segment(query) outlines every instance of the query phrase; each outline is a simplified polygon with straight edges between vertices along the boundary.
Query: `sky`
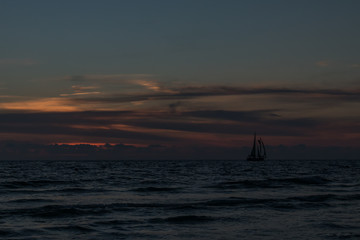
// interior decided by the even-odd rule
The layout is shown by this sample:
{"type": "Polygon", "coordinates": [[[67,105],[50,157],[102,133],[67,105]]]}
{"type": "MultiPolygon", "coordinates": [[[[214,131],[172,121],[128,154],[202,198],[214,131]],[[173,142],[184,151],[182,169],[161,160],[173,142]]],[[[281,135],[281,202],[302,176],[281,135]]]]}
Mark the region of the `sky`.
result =
{"type": "MultiPolygon", "coordinates": [[[[291,147],[303,145],[324,150],[333,147],[344,149],[349,148],[360,149],[360,30],[359,0],[340,1],[330,0],[303,1],[261,0],[243,1],[231,0],[219,1],[209,0],[155,1],[139,0],[128,1],[106,0],[49,1],[45,0],[0,0],[0,143],[24,142],[30,152],[32,144],[48,145],[59,144],[75,145],[81,144],[130,146],[141,150],[159,146],[166,149],[181,149],[182,153],[201,148],[196,154],[209,154],[209,149],[222,151],[251,146],[254,131],[262,137],[266,145],[291,147]]],[[[9,144],[0,144],[3,152],[9,150],[9,144]]],[[[155,159],[157,151],[152,151],[155,159]]]]}

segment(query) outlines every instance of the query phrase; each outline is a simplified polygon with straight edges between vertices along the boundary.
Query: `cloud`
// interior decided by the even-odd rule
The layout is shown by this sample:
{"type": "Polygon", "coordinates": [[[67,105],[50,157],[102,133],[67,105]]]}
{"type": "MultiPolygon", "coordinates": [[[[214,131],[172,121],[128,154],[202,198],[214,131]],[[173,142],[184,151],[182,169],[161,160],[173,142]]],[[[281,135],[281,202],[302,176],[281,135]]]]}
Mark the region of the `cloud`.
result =
{"type": "Polygon", "coordinates": [[[108,91],[112,91],[118,90],[120,91],[125,88],[128,90],[131,88],[136,88],[141,90],[145,89],[153,92],[164,93],[176,93],[173,89],[165,86],[165,84],[156,79],[156,76],[151,74],[87,74],[83,75],[68,76],[61,79],[64,80],[79,83],[72,88],[75,90],[85,90],[86,87],[82,87],[80,88],[79,84],[92,84],[92,86],[87,86],[90,88],[96,86],[96,88],[107,88],[108,91]]]}
{"type": "Polygon", "coordinates": [[[81,81],[69,85],[69,93],[63,94],[59,97],[30,99],[2,98],[0,105],[0,139],[17,138],[24,136],[43,139],[47,141],[78,142],[84,141],[105,142],[128,142],[140,144],[155,144],[200,145],[233,146],[241,143],[242,139],[256,130],[266,136],[271,136],[274,142],[296,143],[305,142],[331,143],[337,140],[347,145],[359,136],[358,127],[353,119],[357,117],[354,109],[360,101],[360,89],[275,87],[229,86],[222,85],[204,86],[175,86],[165,87],[155,79],[140,80],[136,79],[126,80],[128,84],[138,86],[137,91],[117,90],[122,86],[114,76],[108,78],[110,85],[107,90],[99,79],[84,76],[81,81]],[[113,85],[118,87],[111,93],[113,85]],[[144,103],[134,107],[134,103],[144,103]],[[11,111],[18,113],[5,115],[11,111]],[[351,133],[355,136],[350,138],[351,133]]]}
{"type": "Polygon", "coordinates": [[[83,92],[89,90],[97,89],[100,87],[94,86],[87,86],[73,85],[72,88],[75,92],[83,92]]]}
{"type": "MultiPolygon", "coordinates": [[[[178,101],[196,99],[206,97],[236,96],[257,95],[272,97],[286,96],[292,99],[305,99],[305,97],[316,99],[336,99],[339,101],[356,101],[360,100],[360,89],[310,88],[282,87],[275,87],[267,86],[263,87],[245,86],[226,86],[222,85],[204,86],[184,86],[180,87],[169,84],[157,80],[155,75],[147,74],[89,74],[87,75],[68,76],[65,79],[69,81],[75,81],[78,83],[72,86],[73,93],[64,93],[60,95],[63,97],[75,97],[71,100],[75,104],[97,104],[104,105],[129,103],[134,104],[141,102],[144,106],[147,103],[155,101],[178,101]],[[101,92],[92,90],[101,88],[101,92]]],[[[320,61],[318,65],[326,65],[324,61],[320,61]]]]}
{"type": "Polygon", "coordinates": [[[39,64],[39,62],[33,59],[19,59],[13,58],[15,59],[0,59],[0,65],[9,65],[26,66],[30,66],[39,64]]]}
{"type": "Polygon", "coordinates": [[[138,81],[134,81],[141,86],[143,86],[148,89],[158,92],[161,92],[161,88],[158,83],[157,83],[153,81],[137,80],[138,81]]]}
{"type": "Polygon", "coordinates": [[[328,62],[330,61],[324,60],[320,61],[319,61],[315,63],[315,65],[321,67],[325,67],[329,66],[330,63],[328,62]]]}
{"type": "Polygon", "coordinates": [[[79,75],[67,76],[62,79],[65,80],[75,82],[91,82],[106,83],[110,83],[129,82],[150,79],[151,79],[155,76],[151,74],[86,74],[82,75],[79,75]]]}
{"type": "Polygon", "coordinates": [[[146,140],[157,141],[170,141],[174,138],[163,136],[155,132],[134,130],[124,124],[122,128],[118,128],[118,124],[122,122],[121,117],[127,118],[135,114],[127,111],[119,112],[99,112],[63,112],[41,113],[6,113],[0,114],[1,117],[0,122],[0,133],[16,133],[25,134],[48,135],[52,136],[61,135],[77,136],[108,139],[126,139],[130,141],[146,140]]]}
{"type": "Polygon", "coordinates": [[[89,95],[94,95],[101,94],[101,92],[74,92],[76,93],[66,94],[60,94],[60,96],[65,97],[70,96],[74,96],[89,95]]]}
{"type": "Polygon", "coordinates": [[[159,83],[159,82],[152,80],[135,80],[134,83],[144,87],[155,92],[170,93],[177,93],[177,92],[169,88],[167,88],[159,83]]]}
{"type": "Polygon", "coordinates": [[[179,106],[180,107],[182,104],[183,106],[183,103],[179,101],[178,101],[174,103],[171,103],[168,105],[170,110],[170,113],[176,113],[176,112],[179,106]]]}
{"type": "MultiPolygon", "coordinates": [[[[311,127],[315,127],[323,124],[319,120],[307,118],[299,118],[289,119],[278,116],[274,117],[272,111],[268,110],[250,111],[228,111],[218,110],[216,111],[189,111],[181,112],[175,115],[167,112],[146,112],[124,111],[96,111],[76,112],[22,113],[2,113],[0,121],[1,125],[21,124],[18,126],[29,124],[43,126],[49,125],[54,126],[66,126],[77,129],[87,129],[91,131],[98,129],[112,130],[117,129],[131,129],[131,131],[138,131],[136,127],[145,128],[155,130],[164,129],[197,132],[208,132],[232,134],[247,133],[253,132],[248,129],[249,124],[264,125],[268,125],[274,128],[300,127],[298,128],[311,127]]],[[[139,131],[146,131],[144,129],[140,129],[139,131]]],[[[274,133],[279,130],[275,130],[271,132],[274,133]]]]}
{"type": "Polygon", "coordinates": [[[133,95],[119,94],[104,95],[97,97],[73,99],[75,102],[104,103],[120,103],[142,101],[167,100],[177,100],[192,99],[201,97],[218,96],[232,96],[257,95],[282,96],[286,95],[293,98],[300,97],[302,98],[306,96],[310,97],[325,98],[335,98],[352,101],[360,101],[360,89],[347,90],[337,89],[309,89],[287,88],[246,88],[238,87],[216,86],[210,87],[186,87],[173,89],[174,92],[142,94],[131,94],[133,95]]]}
{"type": "MultiPolygon", "coordinates": [[[[210,112],[196,112],[199,107],[204,110],[217,111],[215,108],[227,110],[237,110],[243,108],[251,108],[273,109],[272,104],[284,108],[295,110],[306,106],[319,109],[329,104],[337,105],[360,102],[360,89],[315,89],[255,87],[203,86],[177,88],[173,88],[171,92],[148,91],[130,94],[106,94],[102,91],[90,91],[97,89],[99,86],[89,85],[72,85],[73,92],[61,94],[60,97],[30,99],[18,98],[6,96],[1,98],[7,102],[2,101],[0,104],[0,109],[4,110],[58,112],[104,110],[133,109],[134,107],[145,110],[148,109],[166,111],[173,113],[178,112],[178,109],[181,105],[181,110],[191,109],[196,110],[193,114],[210,114],[210,112]],[[248,102],[250,98],[246,96],[257,97],[252,102],[248,102]],[[137,106],[136,103],[142,103],[137,106]],[[242,101],[241,105],[238,101],[242,101]]],[[[241,117],[228,111],[218,115],[232,117],[241,117]]],[[[215,116],[217,113],[211,112],[215,116]]]]}
{"type": "Polygon", "coordinates": [[[101,94],[101,92],[97,91],[88,91],[90,90],[94,90],[100,88],[97,86],[86,86],[74,85],[73,84],[72,89],[74,92],[75,93],[65,94],[60,94],[60,96],[64,97],[71,96],[88,95],[94,95],[101,94]]]}
{"type": "Polygon", "coordinates": [[[298,116],[283,116],[275,109],[267,110],[241,111],[209,110],[185,111],[178,111],[174,113],[167,111],[73,111],[45,112],[6,112],[0,113],[0,139],[6,139],[10,136],[23,139],[36,139],[40,138],[45,142],[77,142],[81,141],[94,142],[108,142],[119,143],[124,142],[142,144],[153,144],[198,145],[231,146],[238,145],[240,141],[250,135],[256,130],[269,139],[273,144],[280,143],[288,144],[306,142],[310,144],[322,144],[337,143],[353,145],[360,136],[360,126],[356,119],[319,118],[298,116]]]}
{"type": "Polygon", "coordinates": [[[78,125],[82,124],[85,126],[89,125],[94,125],[101,126],[107,124],[112,124],[119,123],[119,119],[126,119],[132,117],[136,117],[138,113],[131,111],[78,111],[74,112],[72,111],[68,112],[27,112],[5,113],[1,113],[0,123],[4,124],[7,123],[30,123],[53,124],[57,125],[62,124],[71,124],[78,125]]]}
{"type": "Polygon", "coordinates": [[[79,107],[74,105],[66,99],[60,98],[41,98],[39,99],[23,100],[11,102],[0,103],[0,109],[9,110],[14,110],[35,111],[61,111],[65,112],[70,111],[77,111],[81,109],[79,107]]]}
{"type": "Polygon", "coordinates": [[[243,134],[251,134],[254,130],[252,129],[261,129],[261,132],[272,135],[284,136],[293,135],[306,135],[306,129],[315,128],[321,126],[325,121],[313,118],[306,118],[302,117],[298,118],[288,118],[282,117],[277,114],[273,113],[273,110],[239,111],[234,111],[214,110],[212,111],[191,111],[179,112],[175,115],[163,113],[153,116],[147,116],[143,118],[128,119],[123,121],[124,123],[135,126],[153,129],[163,129],[194,132],[228,134],[232,135],[243,134]]]}
{"type": "Polygon", "coordinates": [[[203,118],[214,119],[219,119],[237,121],[247,122],[250,121],[258,121],[266,117],[268,117],[272,116],[271,113],[275,110],[266,110],[244,111],[236,111],[214,110],[208,110],[206,111],[198,111],[184,112],[183,114],[187,116],[203,118]]]}

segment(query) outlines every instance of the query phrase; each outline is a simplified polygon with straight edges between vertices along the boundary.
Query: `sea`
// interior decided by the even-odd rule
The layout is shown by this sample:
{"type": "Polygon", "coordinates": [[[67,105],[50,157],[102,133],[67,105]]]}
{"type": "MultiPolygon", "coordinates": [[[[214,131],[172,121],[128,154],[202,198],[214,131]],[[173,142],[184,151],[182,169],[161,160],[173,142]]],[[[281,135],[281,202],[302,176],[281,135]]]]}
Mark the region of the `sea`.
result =
{"type": "Polygon", "coordinates": [[[360,239],[360,160],[270,160],[259,162],[220,160],[168,161],[164,160],[120,161],[107,161],[0,161],[0,239],[97,239],[255,239],[360,239]]]}

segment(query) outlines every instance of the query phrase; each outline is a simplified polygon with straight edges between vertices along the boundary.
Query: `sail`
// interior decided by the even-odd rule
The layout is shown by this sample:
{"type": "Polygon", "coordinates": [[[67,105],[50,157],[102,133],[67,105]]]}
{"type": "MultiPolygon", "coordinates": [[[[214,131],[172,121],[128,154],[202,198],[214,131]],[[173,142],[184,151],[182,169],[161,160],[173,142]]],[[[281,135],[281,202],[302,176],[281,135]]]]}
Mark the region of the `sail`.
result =
{"type": "Polygon", "coordinates": [[[252,161],[258,161],[265,160],[266,158],[266,151],[264,143],[261,138],[257,139],[256,138],[256,131],[254,134],[253,146],[251,152],[248,157],[247,160],[252,161]]]}
{"type": "Polygon", "coordinates": [[[262,152],[263,150],[262,151],[261,137],[258,141],[258,146],[259,144],[258,149],[258,157],[261,157],[262,156],[262,152]]]}
{"type": "Polygon", "coordinates": [[[266,157],[266,151],[265,146],[262,140],[260,138],[263,150],[263,155],[265,159],[266,157]]]}
{"type": "Polygon", "coordinates": [[[256,157],[256,133],[254,133],[254,137],[253,146],[250,156],[255,157],[256,157]]]}

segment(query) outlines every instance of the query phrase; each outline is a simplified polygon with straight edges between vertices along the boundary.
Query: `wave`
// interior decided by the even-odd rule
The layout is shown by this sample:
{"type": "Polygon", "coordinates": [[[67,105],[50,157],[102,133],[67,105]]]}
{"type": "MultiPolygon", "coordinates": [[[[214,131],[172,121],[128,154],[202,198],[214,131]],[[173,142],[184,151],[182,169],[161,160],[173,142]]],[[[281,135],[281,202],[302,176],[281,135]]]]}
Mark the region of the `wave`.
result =
{"type": "Polygon", "coordinates": [[[94,224],[103,225],[108,225],[112,226],[117,225],[136,224],[140,224],[145,222],[144,221],[136,220],[109,220],[107,221],[100,221],[94,222],[94,224]]]}
{"type": "Polygon", "coordinates": [[[118,211],[130,211],[134,209],[141,208],[168,208],[178,204],[146,203],[112,203],[110,204],[94,204],[60,205],[55,204],[53,205],[47,205],[39,207],[29,208],[21,208],[0,210],[0,214],[9,216],[13,216],[17,215],[24,216],[36,217],[47,218],[62,218],[78,216],[91,215],[99,215],[111,213],[118,211]]]}
{"type": "Polygon", "coordinates": [[[56,200],[47,199],[31,198],[27,198],[25,199],[19,199],[7,201],[7,203],[45,203],[56,202],[56,200]]]}
{"type": "Polygon", "coordinates": [[[32,208],[28,208],[10,209],[1,211],[2,214],[10,216],[17,215],[46,218],[55,218],[70,217],[84,215],[92,215],[94,214],[99,215],[112,212],[108,208],[107,210],[106,206],[98,204],[91,205],[47,205],[40,207],[32,208]]]}
{"type": "Polygon", "coordinates": [[[56,190],[46,190],[43,192],[57,192],[74,193],[82,193],[101,192],[105,192],[112,191],[107,189],[101,188],[88,188],[74,187],[72,188],[67,188],[56,190]]]}
{"type": "Polygon", "coordinates": [[[207,201],[203,203],[202,204],[206,206],[213,206],[220,207],[231,206],[235,206],[247,204],[258,204],[271,203],[277,200],[273,199],[265,199],[247,198],[229,198],[227,199],[220,199],[207,201]]]}
{"type": "MultiPolygon", "coordinates": [[[[24,238],[24,236],[41,236],[46,232],[40,229],[26,228],[21,228],[16,230],[11,231],[7,229],[5,231],[4,229],[0,230],[0,236],[3,237],[10,237],[6,239],[38,239],[36,238],[24,238]]],[[[2,237],[1,239],[3,239],[2,237]]]]}
{"type": "MultiPolygon", "coordinates": [[[[235,197],[216,199],[206,201],[182,202],[172,202],[158,203],[154,202],[146,203],[133,203],[129,202],[121,203],[99,204],[92,204],[88,205],[84,204],[72,205],[48,205],[32,208],[9,209],[0,211],[0,213],[8,216],[15,215],[21,215],[46,218],[57,218],[78,216],[85,215],[98,215],[112,213],[120,211],[132,211],[135,209],[142,209],[146,208],[153,209],[164,209],[178,211],[190,211],[198,209],[202,209],[215,208],[220,209],[226,207],[241,207],[287,209],[302,209],[318,207],[329,207],[337,204],[341,201],[351,205],[351,201],[355,201],[360,200],[360,194],[349,194],[345,195],[327,194],[318,195],[294,196],[283,198],[241,198],[235,197]]],[[[43,201],[43,203],[47,203],[48,199],[19,199],[11,201],[16,203],[20,202],[43,201]]]]}
{"type": "Polygon", "coordinates": [[[0,187],[10,189],[17,188],[36,187],[42,187],[52,185],[52,186],[56,185],[71,184],[77,183],[75,181],[71,181],[53,180],[31,180],[27,181],[12,181],[2,182],[0,183],[0,187]]]}
{"type": "Polygon", "coordinates": [[[56,227],[52,227],[46,228],[46,230],[57,231],[61,231],[61,232],[65,231],[79,233],[87,233],[95,231],[97,231],[89,227],[86,227],[77,225],[73,225],[71,226],[66,226],[56,227]]]}
{"type": "Polygon", "coordinates": [[[333,200],[347,201],[356,200],[360,200],[360,194],[343,194],[339,195],[335,194],[322,194],[320,195],[314,195],[302,196],[290,197],[286,199],[289,200],[294,200],[304,202],[323,202],[333,200]]]}
{"type": "Polygon", "coordinates": [[[359,227],[357,226],[347,224],[333,223],[323,223],[319,225],[321,226],[319,227],[325,227],[331,229],[338,229],[340,230],[345,229],[349,229],[349,230],[353,229],[357,229],[359,227]]]}
{"type": "Polygon", "coordinates": [[[213,188],[230,189],[242,187],[253,188],[277,188],[289,185],[322,185],[331,182],[330,180],[323,177],[317,176],[311,176],[307,177],[287,178],[273,178],[257,180],[247,180],[231,181],[227,181],[221,182],[215,185],[208,186],[206,187],[213,188]]]}
{"type": "Polygon", "coordinates": [[[337,196],[339,195],[331,194],[324,194],[320,195],[316,195],[300,196],[290,197],[286,199],[292,201],[309,202],[322,202],[327,201],[333,199],[337,199],[337,196]]]}
{"type": "Polygon", "coordinates": [[[319,194],[317,195],[295,196],[291,197],[281,198],[242,198],[234,197],[223,199],[218,199],[206,201],[190,205],[193,207],[197,206],[198,207],[202,206],[207,207],[231,207],[235,206],[254,207],[261,207],[280,208],[299,209],[317,207],[329,207],[333,204],[337,204],[339,200],[340,201],[353,201],[360,200],[360,194],[345,194],[341,195],[331,194],[319,194]]]}
{"type": "Polygon", "coordinates": [[[172,192],[180,190],[180,188],[161,187],[146,187],[144,188],[137,188],[132,190],[132,191],[141,192],[172,192]]]}
{"type": "Polygon", "coordinates": [[[328,179],[320,176],[309,176],[307,177],[289,178],[274,179],[272,180],[286,183],[291,183],[307,185],[320,185],[328,183],[332,181],[328,179]]]}
{"type": "Polygon", "coordinates": [[[178,216],[163,218],[155,218],[150,220],[150,222],[154,222],[159,223],[163,222],[167,223],[186,224],[202,223],[204,222],[215,221],[216,219],[216,218],[208,216],[189,215],[180,215],[182,216],[178,216]]]}
{"type": "Polygon", "coordinates": [[[58,188],[46,189],[37,188],[29,189],[31,188],[23,189],[14,189],[0,190],[0,194],[4,194],[8,193],[15,194],[47,194],[66,193],[91,193],[108,192],[113,191],[113,190],[102,188],[89,188],[75,187],[72,187],[68,188],[64,188],[56,189],[58,188]]]}
{"type": "Polygon", "coordinates": [[[360,200],[360,194],[349,194],[345,195],[336,195],[336,198],[339,200],[360,200]]]}

